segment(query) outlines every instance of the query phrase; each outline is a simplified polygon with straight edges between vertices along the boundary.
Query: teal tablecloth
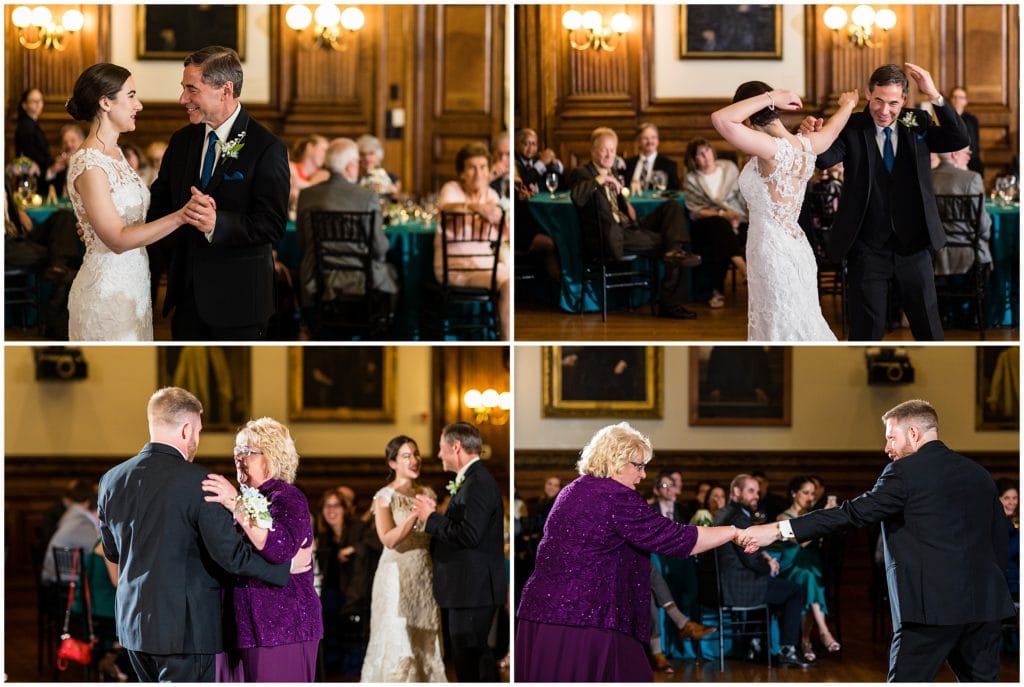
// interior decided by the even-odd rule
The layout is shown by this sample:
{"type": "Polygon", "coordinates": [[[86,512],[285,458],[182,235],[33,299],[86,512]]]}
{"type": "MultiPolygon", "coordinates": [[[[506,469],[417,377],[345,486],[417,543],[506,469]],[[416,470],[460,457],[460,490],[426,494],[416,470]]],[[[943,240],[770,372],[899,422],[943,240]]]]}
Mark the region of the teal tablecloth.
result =
{"type": "MultiPolygon", "coordinates": [[[[556,194],[554,199],[547,193],[541,192],[531,198],[528,205],[530,212],[542,231],[551,237],[557,247],[562,273],[562,289],[558,306],[570,312],[579,312],[581,297],[584,311],[591,312],[601,310],[596,296],[591,289],[584,293],[582,278],[584,267],[581,248],[581,239],[576,210],[567,193],[556,194]]],[[[629,199],[639,218],[649,214],[660,204],[666,202],[666,197],[655,197],[649,192],[629,199]]],[[[673,193],[676,202],[685,207],[685,199],[682,193],[673,193]]]]}
{"type": "Polygon", "coordinates": [[[991,248],[993,263],[986,295],[986,305],[988,324],[992,326],[1019,327],[1019,321],[1019,219],[1020,209],[1019,205],[1004,207],[990,201],[985,202],[985,211],[993,218],[991,248]]]}
{"type": "Polygon", "coordinates": [[[59,210],[66,210],[73,211],[71,203],[67,201],[54,204],[44,204],[37,206],[26,206],[25,210],[34,225],[45,221],[55,212],[59,210]]]}

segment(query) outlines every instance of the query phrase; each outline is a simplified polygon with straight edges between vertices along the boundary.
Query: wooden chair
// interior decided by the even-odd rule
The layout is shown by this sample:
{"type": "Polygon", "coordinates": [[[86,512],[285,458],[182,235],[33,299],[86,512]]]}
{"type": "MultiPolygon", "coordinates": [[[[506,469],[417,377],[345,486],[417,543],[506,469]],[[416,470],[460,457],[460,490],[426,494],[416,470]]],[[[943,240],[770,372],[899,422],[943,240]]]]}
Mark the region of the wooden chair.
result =
{"type": "Polygon", "coordinates": [[[31,330],[33,321],[38,332],[43,332],[43,310],[40,306],[42,299],[42,274],[40,270],[27,267],[21,267],[5,265],[5,284],[4,289],[5,311],[5,321],[16,319],[20,324],[20,329],[31,330]]]}
{"type": "Polygon", "coordinates": [[[837,211],[838,195],[834,189],[809,189],[806,194],[810,205],[812,222],[804,229],[815,255],[818,268],[818,297],[828,295],[838,299],[842,333],[845,338],[847,332],[848,323],[847,300],[847,267],[846,260],[834,261],[828,257],[827,244],[837,211]]]}
{"type": "MultiPolygon", "coordinates": [[[[766,603],[749,606],[737,606],[726,604],[723,599],[719,558],[719,548],[701,554],[698,564],[699,578],[698,602],[701,608],[710,608],[716,610],[718,621],[719,664],[721,672],[725,671],[725,638],[733,640],[747,638],[762,639],[762,646],[767,658],[769,671],[771,667],[771,622],[769,609],[766,603]]],[[[703,612],[698,616],[703,620],[703,612]]]]}
{"type": "MultiPolygon", "coordinates": [[[[52,636],[54,658],[56,654],[67,606],[69,590],[73,585],[80,585],[86,552],[83,548],[61,547],[53,546],[51,550],[54,561],[57,583],[50,587],[52,606],[58,613],[52,636]]],[[[69,626],[69,631],[75,638],[88,639],[89,631],[83,603],[83,613],[79,615],[80,625],[76,630],[69,626]]],[[[84,683],[92,680],[92,664],[82,666],[84,683]]],[[[53,666],[54,681],[57,681],[58,670],[54,661],[53,666]]]]}
{"type": "Polygon", "coordinates": [[[974,311],[974,318],[980,337],[984,341],[987,322],[985,310],[985,288],[990,266],[981,262],[981,218],[984,208],[982,195],[937,194],[935,197],[940,219],[946,232],[947,240],[943,251],[970,251],[973,259],[966,272],[936,276],[936,290],[940,302],[963,302],[974,311]]]}

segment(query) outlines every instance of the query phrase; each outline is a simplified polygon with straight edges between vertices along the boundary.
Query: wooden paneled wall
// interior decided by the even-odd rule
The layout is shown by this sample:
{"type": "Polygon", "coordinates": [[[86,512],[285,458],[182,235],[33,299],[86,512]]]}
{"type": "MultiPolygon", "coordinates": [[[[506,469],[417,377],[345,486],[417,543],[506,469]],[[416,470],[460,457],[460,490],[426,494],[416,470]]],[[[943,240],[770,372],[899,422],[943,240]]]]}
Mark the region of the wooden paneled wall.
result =
{"type": "MultiPolygon", "coordinates": [[[[386,168],[402,177],[404,190],[419,194],[434,191],[454,176],[453,161],[456,150],[468,142],[489,141],[508,126],[504,5],[364,5],[365,27],[352,37],[345,51],[310,49],[307,35],[297,36],[284,22],[285,5],[270,7],[271,94],[269,104],[246,104],[256,117],[291,144],[305,134],[357,137],[371,131],[384,142],[386,168]],[[390,111],[403,108],[406,125],[385,137],[390,111]]],[[[79,73],[90,64],[110,58],[110,7],[99,5],[80,5],[87,23],[80,35],[71,37],[66,52],[22,49],[10,20],[11,6],[5,10],[6,139],[6,160],[14,156],[11,147],[19,95],[28,84],[42,89],[47,103],[41,122],[52,144],[57,145],[59,127],[70,121],[63,106],[79,73]]],[[[154,140],[163,140],[186,123],[180,105],[167,103],[148,103],[139,117],[137,131],[122,140],[143,146],[154,140]]],[[[176,99],[179,92],[177,84],[168,84],[167,101],[176,99]]]]}
{"type": "MultiPolygon", "coordinates": [[[[662,152],[681,161],[688,141],[695,137],[709,138],[719,148],[727,147],[710,125],[709,113],[728,102],[720,98],[658,98],[654,96],[654,10],[651,6],[611,5],[599,7],[606,17],[623,10],[633,18],[635,27],[615,52],[575,51],[569,45],[560,18],[570,5],[517,5],[515,12],[516,127],[537,129],[542,145],[550,146],[570,167],[589,158],[589,131],[598,126],[612,126],[620,135],[620,153],[633,155],[633,133],[638,122],[649,121],[659,126],[662,152]]],[[[832,113],[839,91],[863,86],[874,67],[890,62],[911,62],[927,67],[946,96],[956,84],[965,86],[969,94],[968,110],[978,117],[981,127],[981,145],[988,181],[1007,166],[1019,147],[1019,7],[1015,5],[892,5],[898,19],[895,29],[874,48],[859,49],[833,36],[820,19],[828,5],[811,5],[804,7],[806,93],[801,94],[806,108],[832,113]]],[[[799,117],[786,117],[788,124],[795,124],[799,117]]],[[[913,85],[911,101],[917,96],[913,85]]],[[[743,77],[757,78],[754,72],[743,77]]]]}

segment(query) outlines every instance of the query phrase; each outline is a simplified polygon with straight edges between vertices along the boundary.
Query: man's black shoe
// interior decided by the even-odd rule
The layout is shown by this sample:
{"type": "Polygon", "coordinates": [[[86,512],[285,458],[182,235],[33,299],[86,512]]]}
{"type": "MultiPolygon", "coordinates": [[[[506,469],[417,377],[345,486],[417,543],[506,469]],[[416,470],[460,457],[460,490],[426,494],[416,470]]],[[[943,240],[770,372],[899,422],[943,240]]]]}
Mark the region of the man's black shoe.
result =
{"type": "Polygon", "coordinates": [[[783,666],[803,668],[815,667],[817,664],[814,662],[805,660],[797,651],[793,645],[781,646],[778,658],[778,665],[783,666]]]}
{"type": "Polygon", "coordinates": [[[687,320],[697,319],[697,314],[681,304],[675,304],[670,306],[660,305],[659,314],[662,317],[687,320]]]}
{"type": "Polygon", "coordinates": [[[665,262],[687,268],[691,268],[699,266],[702,262],[701,256],[689,252],[679,247],[668,250],[664,253],[663,258],[665,262]]]}

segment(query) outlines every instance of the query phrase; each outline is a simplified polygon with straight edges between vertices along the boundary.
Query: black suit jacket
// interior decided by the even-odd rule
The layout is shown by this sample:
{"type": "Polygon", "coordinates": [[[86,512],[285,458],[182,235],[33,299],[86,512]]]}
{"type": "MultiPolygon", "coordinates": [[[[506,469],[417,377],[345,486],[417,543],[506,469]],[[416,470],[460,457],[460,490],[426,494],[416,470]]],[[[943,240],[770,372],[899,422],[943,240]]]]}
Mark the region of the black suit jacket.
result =
{"type": "Polygon", "coordinates": [[[595,181],[599,173],[595,164],[591,162],[572,171],[569,181],[570,196],[580,215],[580,229],[584,254],[590,256],[600,256],[602,252],[600,243],[601,239],[601,226],[606,228],[604,252],[607,257],[617,260],[624,256],[624,240],[626,227],[634,225],[628,220],[629,212],[626,199],[620,194],[616,194],[615,199],[619,213],[624,221],[620,223],[615,221],[611,203],[603,189],[595,181]]]}
{"type": "MultiPolygon", "coordinates": [[[[747,553],[734,543],[730,543],[708,553],[719,556],[723,602],[728,605],[747,606],[765,603],[771,568],[761,552],[747,553]]],[[[714,525],[732,525],[741,529],[751,526],[750,518],[738,504],[731,501],[718,512],[713,521],[714,525]]]]}
{"type": "Polygon", "coordinates": [[[981,159],[980,152],[980,125],[977,117],[970,113],[965,111],[960,116],[968,132],[970,140],[970,144],[971,157],[967,165],[968,169],[975,171],[984,176],[984,165],[981,159]]]}
{"type": "MultiPolygon", "coordinates": [[[[160,242],[160,250],[170,250],[170,265],[164,315],[180,302],[189,286],[193,287],[198,314],[206,324],[218,327],[238,327],[266,323],[275,310],[272,245],[283,236],[286,226],[290,173],[285,143],[251,117],[243,106],[230,133],[230,141],[245,131],[244,145],[235,159],[221,156],[205,191],[217,202],[217,218],[212,242],[193,227],[184,225],[160,242]]],[[[191,198],[190,186],[199,187],[200,162],[205,134],[205,124],[186,126],[172,135],[157,178],[151,188],[150,222],[181,207],[191,198]]]]}
{"type": "Polygon", "coordinates": [[[452,498],[445,514],[432,513],[426,523],[425,530],[431,537],[431,552],[433,563],[433,587],[436,600],[441,608],[460,608],[498,606],[504,604],[507,587],[504,564],[504,513],[498,485],[482,461],[478,461],[467,469],[461,488],[452,498]]]}
{"type": "MultiPolygon", "coordinates": [[[[844,162],[844,183],[836,217],[832,226],[828,249],[830,257],[838,261],[846,256],[861,230],[876,173],[875,163],[879,153],[875,135],[875,124],[866,107],[862,112],[854,113],[831,147],[817,158],[816,166],[823,169],[844,162]]],[[[915,179],[903,185],[918,197],[901,202],[922,202],[928,240],[934,251],[939,249],[945,244],[945,234],[939,218],[931,182],[930,153],[955,151],[967,146],[969,141],[967,131],[960,117],[947,102],[941,107],[934,107],[940,125],[935,125],[929,114],[923,110],[903,109],[900,114],[900,120],[909,114],[914,117],[916,123],[913,130],[899,124],[895,125],[898,133],[897,155],[912,154],[915,179]]]]}
{"type": "MultiPolygon", "coordinates": [[[[667,177],[667,190],[677,191],[681,189],[681,185],[676,162],[659,153],[655,157],[653,167],[653,171],[663,171],[667,177]]],[[[630,183],[634,176],[635,168],[641,156],[637,155],[626,159],[626,166],[625,177],[627,185],[630,183]]]]}
{"type": "Polygon", "coordinates": [[[234,529],[232,517],[222,505],[205,502],[201,482],[209,472],[205,467],[187,462],[176,448],[162,443],[149,443],[133,458],[114,467],[101,478],[98,501],[101,535],[106,557],[120,566],[116,597],[116,622],[119,641],[128,649],[153,654],[215,653],[222,650],[221,577],[227,573],[258,578],[280,587],[288,584],[290,563],[271,565],[234,529]]]}
{"type": "Polygon", "coordinates": [[[790,521],[797,540],[813,539],[841,529],[881,522],[885,546],[885,563],[894,627],[899,628],[902,621],[932,625],[952,625],[999,620],[1015,614],[1004,572],[1007,561],[1008,538],[1005,519],[992,476],[978,464],[950,450],[939,440],[926,443],[918,452],[888,464],[870,491],[833,509],[820,510],[790,521]]]}

